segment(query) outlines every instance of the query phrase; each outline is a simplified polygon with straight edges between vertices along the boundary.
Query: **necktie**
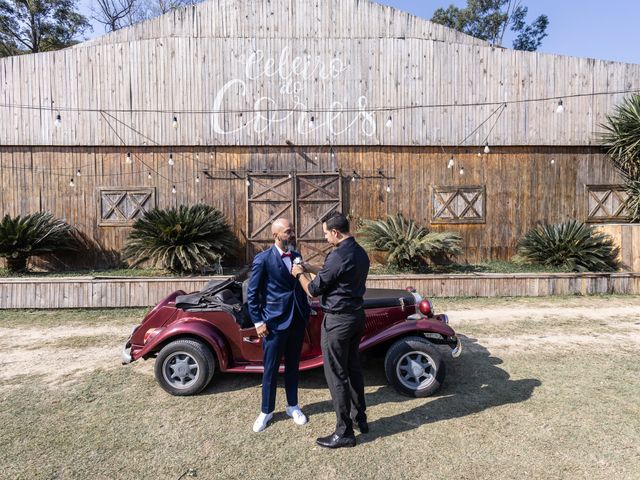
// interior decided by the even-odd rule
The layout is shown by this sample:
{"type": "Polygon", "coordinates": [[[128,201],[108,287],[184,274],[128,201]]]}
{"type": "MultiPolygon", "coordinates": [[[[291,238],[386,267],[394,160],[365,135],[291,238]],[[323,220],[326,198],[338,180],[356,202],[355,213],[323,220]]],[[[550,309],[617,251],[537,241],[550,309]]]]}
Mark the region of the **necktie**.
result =
{"type": "Polygon", "coordinates": [[[282,254],[282,258],[288,257],[288,258],[292,259],[292,253],[290,252],[286,252],[282,254]]]}

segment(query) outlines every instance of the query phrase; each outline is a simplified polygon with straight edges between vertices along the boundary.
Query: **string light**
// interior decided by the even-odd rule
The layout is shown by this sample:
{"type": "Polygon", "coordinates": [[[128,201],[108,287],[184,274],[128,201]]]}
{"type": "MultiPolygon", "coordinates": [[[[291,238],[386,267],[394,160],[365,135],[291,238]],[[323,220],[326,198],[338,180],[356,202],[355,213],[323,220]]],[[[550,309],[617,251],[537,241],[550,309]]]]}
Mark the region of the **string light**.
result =
{"type": "Polygon", "coordinates": [[[386,190],[388,193],[391,192],[391,186],[388,184],[387,183],[386,190]]]}
{"type": "Polygon", "coordinates": [[[147,176],[150,181],[152,178],[152,176],[151,171],[150,173],[149,171],[147,176]]]}
{"type": "Polygon", "coordinates": [[[385,124],[386,128],[391,128],[393,124],[392,122],[392,118],[393,117],[389,116],[385,124]]]}
{"type": "Polygon", "coordinates": [[[464,168],[462,165],[459,171],[459,174],[462,175],[464,175],[464,168]]]}
{"type": "Polygon", "coordinates": [[[292,175],[290,172],[288,175],[289,180],[290,179],[292,179],[292,175]]]}
{"type": "Polygon", "coordinates": [[[452,169],[454,165],[454,158],[452,155],[448,162],[447,167],[448,169],[452,169]]]}
{"type": "Polygon", "coordinates": [[[70,188],[71,187],[75,187],[75,183],[73,177],[72,177],[69,183],[70,188]]]}
{"type": "Polygon", "coordinates": [[[200,183],[200,178],[198,174],[195,179],[196,184],[197,183],[200,183]]]}
{"type": "Polygon", "coordinates": [[[245,182],[248,187],[251,186],[251,183],[249,179],[247,179],[246,182],[245,182]]]}
{"type": "Polygon", "coordinates": [[[57,127],[61,125],[61,116],[59,112],[56,116],[55,123],[55,124],[57,127]]]}
{"type": "Polygon", "coordinates": [[[81,177],[81,172],[79,168],[76,172],[76,176],[79,177],[81,177]]]}
{"type": "Polygon", "coordinates": [[[176,194],[177,192],[177,190],[175,185],[173,185],[171,192],[172,194],[176,194]]]}
{"type": "Polygon", "coordinates": [[[562,113],[564,112],[564,108],[563,101],[561,98],[558,102],[556,110],[556,113],[562,113]]]}
{"type": "Polygon", "coordinates": [[[550,161],[550,162],[552,165],[555,164],[555,160],[553,157],[550,161]]]}
{"type": "Polygon", "coordinates": [[[168,163],[171,167],[172,166],[175,164],[173,157],[173,154],[172,153],[169,156],[168,163]]]}
{"type": "Polygon", "coordinates": [[[133,162],[132,157],[130,152],[128,152],[126,156],[126,163],[128,164],[132,164],[133,162]]]}
{"type": "Polygon", "coordinates": [[[173,118],[172,125],[174,129],[177,129],[178,127],[178,121],[177,116],[174,115],[173,118]]]}
{"type": "Polygon", "coordinates": [[[310,118],[309,123],[309,128],[313,128],[315,124],[314,121],[315,120],[313,114],[310,118]]]}
{"type": "Polygon", "coordinates": [[[491,150],[490,149],[488,142],[486,142],[484,148],[484,152],[485,154],[489,154],[491,150]]]}

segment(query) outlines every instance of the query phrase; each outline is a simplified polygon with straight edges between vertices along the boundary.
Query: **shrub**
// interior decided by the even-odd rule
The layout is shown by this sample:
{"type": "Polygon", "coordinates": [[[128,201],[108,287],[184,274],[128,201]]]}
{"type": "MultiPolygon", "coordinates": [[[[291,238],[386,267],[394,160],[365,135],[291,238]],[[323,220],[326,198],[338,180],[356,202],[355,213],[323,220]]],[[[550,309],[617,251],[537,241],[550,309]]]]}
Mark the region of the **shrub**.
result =
{"type": "Polygon", "coordinates": [[[626,184],[626,190],[629,196],[627,202],[627,207],[629,215],[631,222],[640,223],[640,180],[629,180],[626,184]]]}
{"type": "Polygon", "coordinates": [[[45,212],[36,213],[22,216],[12,217],[5,215],[0,223],[0,257],[6,257],[9,272],[14,273],[26,270],[27,262],[30,257],[73,248],[72,234],[73,228],[62,220],[54,218],[52,214],[45,212]]]}
{"type": "Polygon", "coordinates": [[[133,267],[150,260],[154,267],[160,267],[175,273],[193,273],[219,261],[224,255],[234,251],[237,243],[222,213],[213,207],[202,204],[191,206],[181,206],[164,210],[157,208],[145,213],[143,217],[136,221],[123,249],[123,258],[130,261],[133,267]]]}
{"type": "Polygon", "coordinates": [[[589,271],[616,271],[620,265],[616,259],[620,250],[614,246],[613,241],[608,235],[594,231],[594,227],[573,220],[564,223],[555,225],[543,224],[529,231],[520,241],[518,247],[518,254],[532,263],[541,264],[546,266],[557,267],[572,271],[584,272],[589,271]]]}
{"type": "Polygon", "coordinates": [[[389,216],[384,220],[363,220],[363,225],[359,232],[362,246],[369,250],[384,253],[386,261],[392,266],[401,269],[414,269],[429,263],[446,263],[461,252],[460,246],[462,241],[459,235],[451,232],[432,232],[397,213],[397,215],[389,216]]]}
{"type": "Polygon", "coordinates": [[[605,130],[601,135],[601,142],[617,168],[628,180],[640,180],[640,94],[634,94],[623,101],[621,105],[616,106],[614,115],[608,115],[605,123],[600,126],[605,130]]]}

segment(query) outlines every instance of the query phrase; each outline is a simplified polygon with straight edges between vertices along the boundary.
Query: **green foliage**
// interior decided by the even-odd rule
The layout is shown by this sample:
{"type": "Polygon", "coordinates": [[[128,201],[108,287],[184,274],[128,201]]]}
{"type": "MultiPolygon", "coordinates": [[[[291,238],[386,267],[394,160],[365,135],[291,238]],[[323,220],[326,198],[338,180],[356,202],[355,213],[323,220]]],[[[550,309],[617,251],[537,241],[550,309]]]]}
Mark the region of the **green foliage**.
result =
{"type": "Polygon", "coordinates": [[[572,271],[585,272],[616,271],[619,266],[617,259],[619,249],[615,246],[610,236],[595,231],[594,227],[593,227],[574,220],[555,225],[543,224],[529,231],[520,241],[518,247],[518,252],[520,256],[532,263],[562,268],[572,271]]]}
{"type": "Polygon", "coordinates": [[[458,234],[447,232],[430,232],[425,228],[419,225],[413,220],[404,218],[401,214],[387,216],[386,220],[363,220],[363,226],[359,231],[360,235],[359,239],[364,248],[376,252],[383,252],[386,262],[392,267],[403,270],[420,268],[428,263],[445,263],[450,261],[450,257],[457,255],[461,252],[460,244],[462,240],[458,234]]]}
{"type": "Polygon", "coordinates": [[[78,37],[91,28],[87,19],[78,12],[77,0],[0,0],[0,56],[6,56],[24,53],[34,53],[61,49],[75,44],[78,37]]]}
{"type": "Polygon", "coordinates": [[[224,254],[233,253],[237,243],[222,213],[209,205],[199,204],[192,206],[182,206],[165,210],[154,208],[134,223],[132,231],[128,238],[123,251],[123,257],[132,262],[133,267],[149,260],[153,266],[163,268],[175,273],[192,273],[218,262],[224,254]]]}
{"type": "Polygon", "coordinates": [[[0,223],[0,257],[7,257],[7,269],[12,273],[24,271],[29,257],[72,248],[72,228],[62,220],[54,218],[52,214],[44,212],[40,212],[28,215],[13,217],[6,215],[0,223]]]}
{"type": "Polygon", "coordinates": [[[438,8],[434,13],[431,21],[441,24],[477,38],[489,41],[493,44],[501,45],[505,33],[508,27],[516,36],[513,42],[513,48],[517,50],[535,51],[547,35],[546,31],[549,21],[547,15],[541,15],[530,24],[526,24],[525,19],[529,9],[518,0],[468,0],[466,8],[461,8],[451,5],[446,9],[438,8]]]}
{"type": "Polygon", "coordinates": [[[626,186],[626,190],[629,195],[627,202],[627,207],[629,214],[631,222],[640,223],[640,179],[636,180],[631,180],[627,181],[626,186]]]}
{"type": "Polygon", "coordinates": [[[628,180],[640,180],[640,94],[634,94],[615,107],[614,115],[608,115],[605,122],[600,126],[605,130],[601,135],[601,142],[606,149],[615,166],[628,180]]]}

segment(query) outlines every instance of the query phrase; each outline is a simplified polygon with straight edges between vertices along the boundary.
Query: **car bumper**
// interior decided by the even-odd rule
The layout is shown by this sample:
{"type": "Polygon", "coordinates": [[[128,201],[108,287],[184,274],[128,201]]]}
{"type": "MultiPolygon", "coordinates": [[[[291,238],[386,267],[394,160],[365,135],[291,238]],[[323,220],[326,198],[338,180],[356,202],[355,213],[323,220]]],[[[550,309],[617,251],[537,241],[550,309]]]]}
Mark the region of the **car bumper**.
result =
{"type": "Polygon", "coordinates": [[[121,353],[121,360],[123,365],[130,363],[134,360],[131,354],[132,346],[131,340],[133,335],[138,328],[138,326],[134,326],[130,335],[125,343],[121,353]]]}
{"type": "Polygon", "coordinates": [[[452,349],[451,354],[453,358],[457,358],[461,355],[463,347],[459,337],[455,336],[456,342],[456,346],[452,349]]]}

